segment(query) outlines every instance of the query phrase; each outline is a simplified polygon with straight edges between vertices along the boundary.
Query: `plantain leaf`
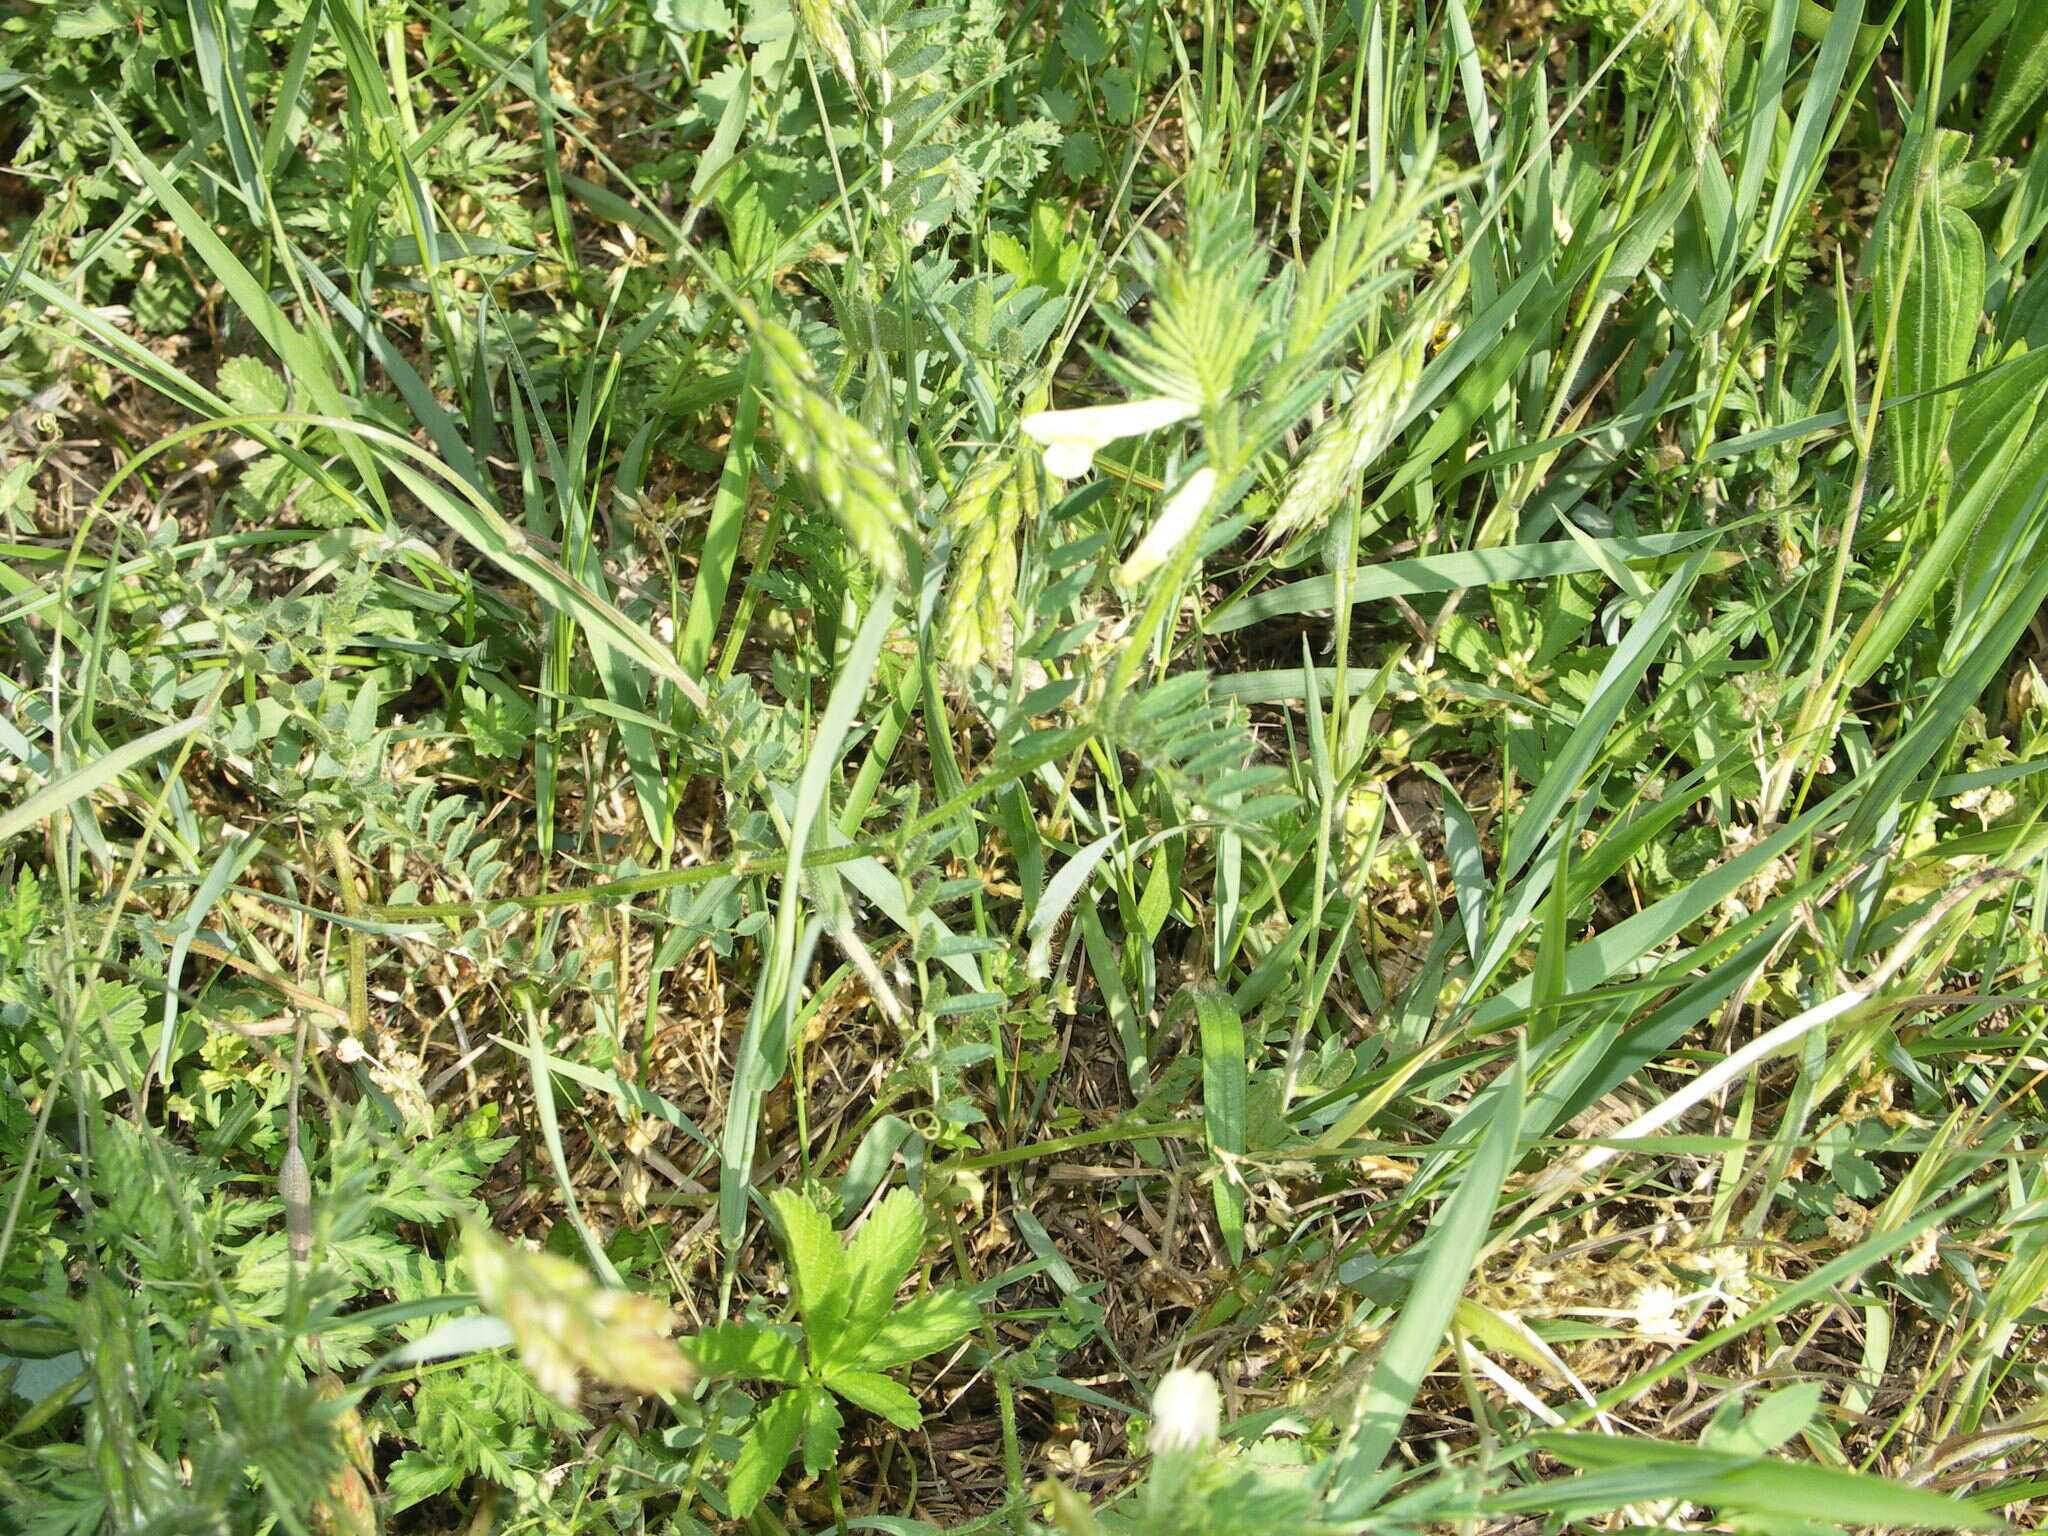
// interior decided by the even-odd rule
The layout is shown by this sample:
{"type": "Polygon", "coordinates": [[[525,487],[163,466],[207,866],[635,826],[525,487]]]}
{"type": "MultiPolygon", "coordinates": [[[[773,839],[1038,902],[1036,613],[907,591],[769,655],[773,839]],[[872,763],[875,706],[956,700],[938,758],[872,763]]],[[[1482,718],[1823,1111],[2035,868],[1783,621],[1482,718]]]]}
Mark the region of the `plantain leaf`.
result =
{"type": "Polygon", "coordinates": [[[1959,400],[1947,387],[1965,375],[1984,308],[1985,258],[1982,237],[1973,221],[1947,194],[1952,173],[1941,166],[1951,135],[1935,145],[1916,209],[1904,185],[1894,187],[1902,198],[1881,239],[1877,264],[1879,301],[1897,305],[1887,397],[1898,402],[1885,412],[1894,484],[1904,496],[1917,498],[1931,490],[1945,460],[1944,446],[1959,400]]]}

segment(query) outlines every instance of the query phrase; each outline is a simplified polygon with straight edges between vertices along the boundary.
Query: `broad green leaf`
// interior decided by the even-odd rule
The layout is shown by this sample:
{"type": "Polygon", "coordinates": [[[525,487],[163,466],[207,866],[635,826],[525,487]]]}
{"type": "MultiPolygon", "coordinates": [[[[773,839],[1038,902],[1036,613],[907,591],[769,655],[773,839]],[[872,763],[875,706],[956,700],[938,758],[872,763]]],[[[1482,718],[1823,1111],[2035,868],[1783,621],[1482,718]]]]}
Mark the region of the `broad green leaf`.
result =
{"type": "Polygon", "coordinates": [[[820,1387],[811,1387],[804,1392],[803,1462],[807,1475],[816,1476],[835,1463],[840,1443],[843,1420],[832,1393],[820,1387]]]}
{"type": "Polygon", "coordinates": [[[780,1189],[769,1196],[782,1227],[807,1340],[814,1354],[828,1353],[845,1330],[850,1290],[845,1253],[827,1216],[800,1193],[780,1189]]]}
{"type": "Polygon", "coordinates": [[[841,1338],[829,1349],[820,1349],[821,1356],[850,1362],[888,1314],[897,1293],[920,1252],[926,1232],[922,1199],[910,1189],[900,1188],[889,1193],[876,1206],[846,1248],[845,1265],[847,1300],[846,1319],[841,1338]]]}
{"type": "MultiPolygon", "coordinates": [[[[1939,159],[1943,144],[1928,147],[1928,171],[1916,206],[1907,187],[1887,224],[1879,249],[1877,293],[1881,306],[1897,305],[1887,396],[1902,403],[1888,407],[1885,417],[1894,484],[1909,498],[1930,490],[1942,465],[1943,449],[1958,402],[1956,391],[1944,389],[1965,375],[1984,309],[1985,259],[1982,237],[1967,213],[1949,203],[1939,159]]],[[[1897,175],[1911,174],[1903,164],[1897,175]]]]}
{"type": "Polygon", "coordinates": [[[921,1425],[922,1419],[914,1398],[904,1387],[886,1376],[874,1371],[847,1370],[831,1373],[826,1380],[831,1389],[857,1406],[883,1418],[903,1430],[915,1430],[921,1425]]]}
{"type": "Polygon", "coordinates": [[[733,1515],[741,1520],[750,1515],[779,1477],[795,1449],[805,1426],[807,1393],[801,1389],[780,1393],[757,1413],[748,1428],[725,1486],[726,1500],[733,1515]]]}
{"type": "Polygon", "coordinates": [[[703,1375],[744,1380],[769,1380],[793,1385],[802,1379],[803,1365],[795,1342],[768,1327],[745,1323],[725,1323],[709,1328],[683,1343],[685,1352],[703,1375]]]}
{"type": "Polygon", "coordinates": [[[965,1289],[951,1288],[927,1293],[889,1315],[862,1346],[859,1357],[863,1365],[884,1368],[909,1363],[952,1345],[980,1324],[980,1311],[965,1289]]]}
{"type": "Polygon", "coordinates": [[[1820,1405],[1823,1390],[1819,1382],[1801,1382],[1785,1389],[1764,1394],[1751,1408],[1725,1427],[1711,1426],[1702,1440],[1712,1450],[1767,1456],[1799,1434],[1812,1420],[1820,1405]]]}

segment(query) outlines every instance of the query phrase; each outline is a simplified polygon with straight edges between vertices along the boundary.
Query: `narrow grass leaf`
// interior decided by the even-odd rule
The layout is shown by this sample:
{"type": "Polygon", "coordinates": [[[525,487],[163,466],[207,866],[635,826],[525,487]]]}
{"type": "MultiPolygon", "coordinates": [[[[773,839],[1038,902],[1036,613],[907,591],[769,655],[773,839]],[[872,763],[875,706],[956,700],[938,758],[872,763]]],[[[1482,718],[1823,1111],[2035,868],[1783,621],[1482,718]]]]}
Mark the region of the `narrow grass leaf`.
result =
{"type": "Polygon", "coordinates": [[[1615,725],[1627,709],[1645,672],[1663,649],[1685,614],[1680,601],[1688,595],[1706,561],[1697,553],[1656,594],[1610,658],[1563,749],[1557,753],[1518,814],[1503,855],[1499,879],[1512,880],[1527,863],[1565,805],[1592,768],[1615,725]]]}
{"type": "Polygon", "coordinates": [[[1486,1242],[1507,1174],[1517,1154],[1524,1083],[1523,1068],[1518,1057],[1482,1100],[1491,1119],[1450,1197],[1429,1223],[1419,1268],[1389,1333],[1360,1405],[1356,1438],[1345,1452],[1336,1486],[1356,1485],[1376,1475],[1398,1438],[1400,1429],[1451,1324],[1473,1265],[1486,1242]]]}
{"type": "Polygon", "coordinates": [[[1203,980],[1191,988],[1201,1050],[1205,1136],[1212,1156],[1219,1154],[1212,1184],[1214,1201],[1224,1240],[1234,1262],[1242,1262],[1245,1251],[1245,1193],[1232,1159],[1247,1152],[1247,1068],[1245,1028],[1228,991],[1213,980],[1203,980]]]}
{"type": "Polygon", "coordinates": [[[198,730],[210,716],[204,712],[153,730],[52,781],[0,816],[0,845],[72,804],[112,783],[124,773],[198,730]]]}

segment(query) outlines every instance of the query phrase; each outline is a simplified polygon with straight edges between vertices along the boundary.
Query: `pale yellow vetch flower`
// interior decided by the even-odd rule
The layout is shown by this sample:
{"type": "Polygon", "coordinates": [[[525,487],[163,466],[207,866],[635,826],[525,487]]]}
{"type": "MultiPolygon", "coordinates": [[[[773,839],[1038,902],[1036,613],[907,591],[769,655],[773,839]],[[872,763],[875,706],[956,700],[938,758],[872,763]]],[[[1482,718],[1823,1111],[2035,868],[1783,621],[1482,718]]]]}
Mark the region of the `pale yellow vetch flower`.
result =
{"type": "Polygon", "coordinates": [[[1111,442],[1165,428],[1196,415],[1197,405],[1168,397],[1148,397],[1110,405],[1039,411],[1024,417],[1020,424],[1023,433],[1044,446],[1044,465],[1048,474],[1065,481],[1089,473],[1095,453],[1111,442]]]}
{"type": "Polygon", "coordinates": [[[1116,579],[1125,586],[1134,586],[1159,570],[1197,529],[1213,495],[1217,479],[1214,469],[1204,468],[1191,475],[1169,499],[1156,520],[1118,570],[1116,579]]]}

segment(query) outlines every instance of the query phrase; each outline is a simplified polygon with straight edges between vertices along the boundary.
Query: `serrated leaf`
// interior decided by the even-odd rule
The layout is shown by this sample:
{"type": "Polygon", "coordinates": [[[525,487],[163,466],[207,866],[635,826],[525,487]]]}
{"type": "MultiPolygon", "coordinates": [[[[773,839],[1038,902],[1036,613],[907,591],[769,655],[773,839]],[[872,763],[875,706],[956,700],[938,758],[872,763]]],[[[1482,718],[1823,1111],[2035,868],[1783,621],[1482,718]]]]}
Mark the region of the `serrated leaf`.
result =
{"type": "Polygon", "coordinates": [[[800,1193],[780,1189],[769,1197],[781,1223],[794,1277],[799,1308],[814,1349],[827,1348],[844,1330],[848,1299],[848,1282],[844,1252],[827,1216],[800,1193]]]}
{"type": "Polygon", "coordinates": [[[912,1430],[919,1428],[923,1420],[914,1398],[904,1387],[888,1377],[874,1371],[848,1370],[831,1374],[826,1379],[831,1389],[857,1406],[877,1415],[901,1429],[912,1430]]]}
{"type": "Polygon", "coordinates": [[[833,1358],[851,1360],[888,1314],[897,1292],[922,1249],[926,1226],[921,1198],[911,1190],[899,1188],[882,1198],[846,1248],[847,1308],[841,1343],[830,1351],[833,1358]]]}
{"type": "Polygon", "coordinates": [[[859,1358],[864,1365],[885,1368],[913,1362],[955,1343],[979,1325],[981,1313],[969,1293],[956,1287],[928,1293],[890,1314],[862,1346],[859,1358]]]}
{"type": "Polygon", "coordinates": [[[220,367],[216,381],[217,391],[240,412],[274,412],[285,410],[288,393],[284,380],[274,369],[257,357],[243,355],[228,359],[220,367]]]}
{"type": "Polygon", "coordinates": [[[795,1449],[805,1425],[807,1392],[794,1390],[781,1393],[757,1413],[748,1428],[726,1484],[726,1499],[732,1514],[740,1520],[750,1515],[779,1477],[795,1449]]]}
{"type": "Polygon", "coordinates": [[[803,1460],[806,1473],[814,1477],[836,1463],[844,1422],[832,1393],[822,1388],[813,1387],[804,1392],[803,1460]]]}
{"type": "Polygon", "coordinates": [[[725,1323],[706,1330],[684,1343],[684,1349],[702,1374],[744,1380],[768,1380],[792,1384],[802,1380],[802,1362],[796,1345],[785,1336],[759,1324],[725,1323]]]}

